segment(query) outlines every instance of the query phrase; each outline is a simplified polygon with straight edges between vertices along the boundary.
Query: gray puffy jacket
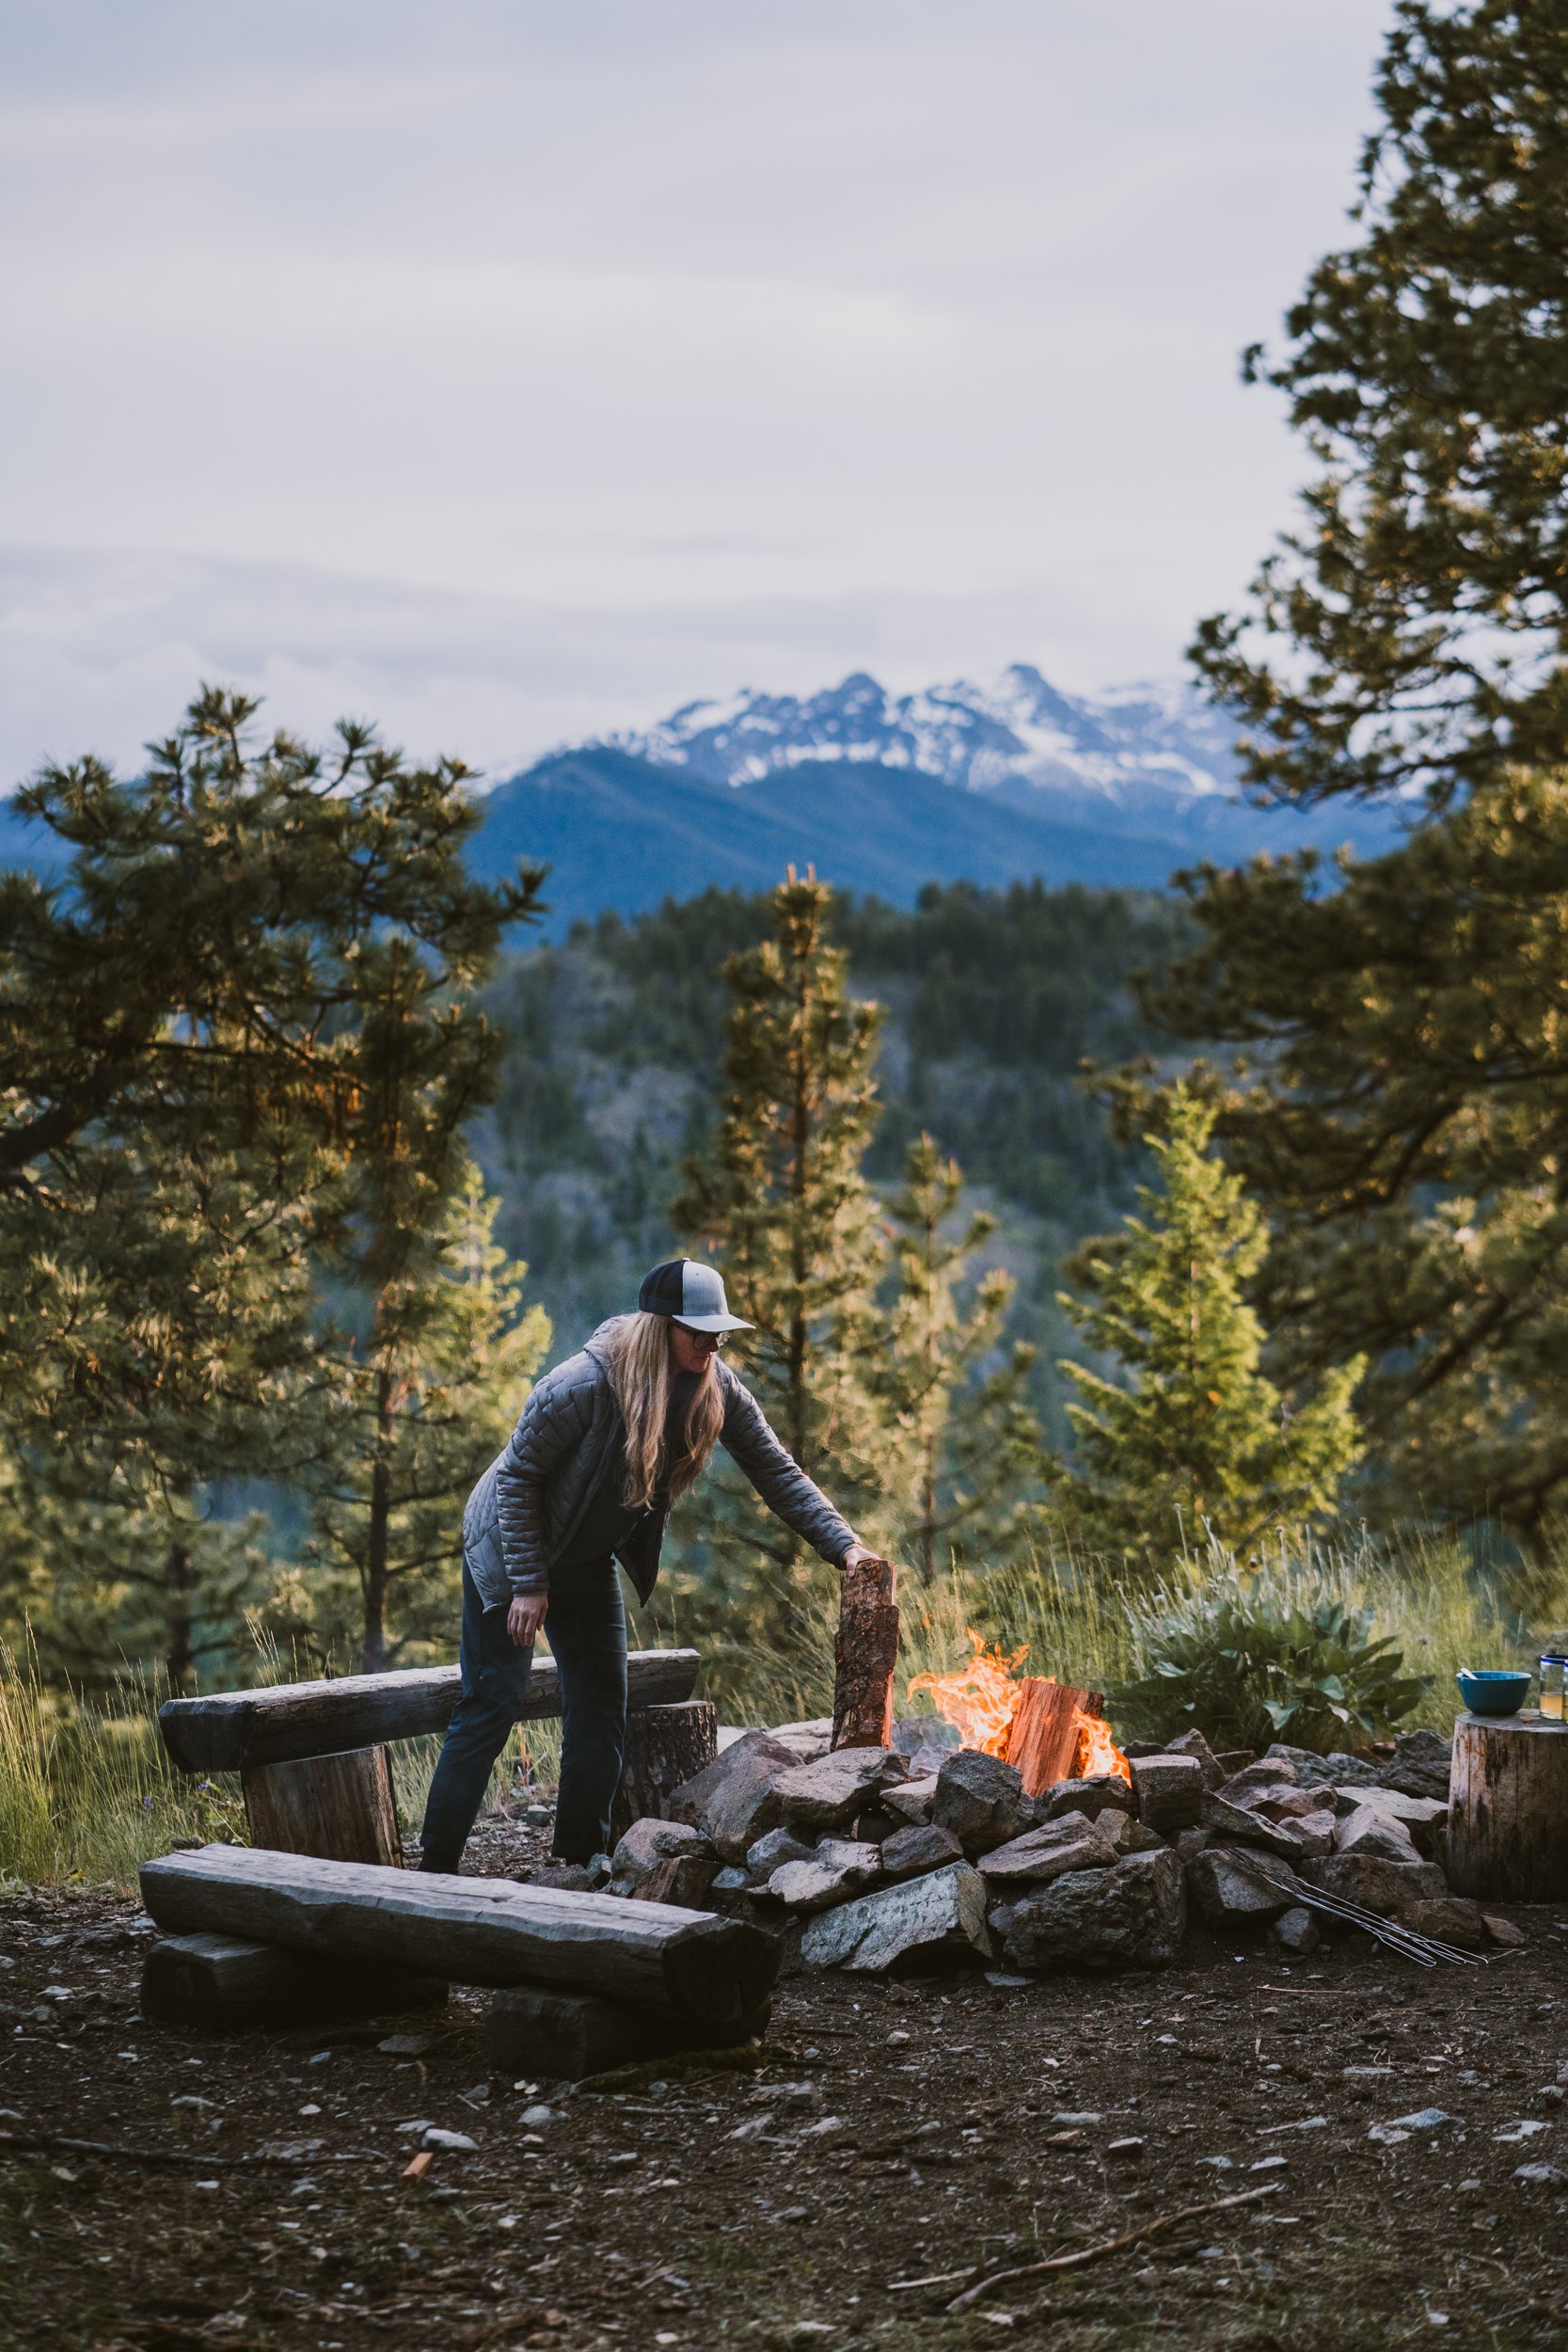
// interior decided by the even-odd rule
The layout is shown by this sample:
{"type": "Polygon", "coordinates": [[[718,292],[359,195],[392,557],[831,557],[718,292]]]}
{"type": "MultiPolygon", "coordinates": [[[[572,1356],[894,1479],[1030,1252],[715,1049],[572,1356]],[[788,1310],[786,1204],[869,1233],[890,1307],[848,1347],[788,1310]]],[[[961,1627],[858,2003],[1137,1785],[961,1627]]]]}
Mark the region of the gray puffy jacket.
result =
{"type": "MultiPolygon", "coordinates": [[[[599,1327],[582,1350],[545,1375],[534,1388],[507,1446],[481,1477],[467,1504],[463,1530],[466,1561],[486,1606],[499,1605],[516,1595],[547,1592],[551,1565],[566,1551],[623,1427],[604,1343],[611,1323],[599,1327]]],[[[852,1530],[788,1454],[739,1377],[720,1359],[714,1366],[726,1404],[721,1441],[769,1508],[825,1559],[836,1565],[856,1540],[852,1530]]],[[[619,1557],[644,1602],[657,1581],[664,1518],[657,1510],[641,1522],[619,1557]]]]}

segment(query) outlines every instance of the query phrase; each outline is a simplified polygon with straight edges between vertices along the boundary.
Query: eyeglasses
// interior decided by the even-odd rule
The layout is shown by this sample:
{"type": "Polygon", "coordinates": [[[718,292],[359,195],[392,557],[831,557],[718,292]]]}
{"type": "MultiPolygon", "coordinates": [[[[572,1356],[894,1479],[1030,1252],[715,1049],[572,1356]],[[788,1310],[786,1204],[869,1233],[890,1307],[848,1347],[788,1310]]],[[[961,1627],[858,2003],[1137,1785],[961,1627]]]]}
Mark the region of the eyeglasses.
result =
{"type": "Polygon", "coordinates": [[[721,1350],[729,1334],[697,1330],[676,1319],[677,1324],[689,1340],[698,1346],[711,1352],[721,1350]]]}

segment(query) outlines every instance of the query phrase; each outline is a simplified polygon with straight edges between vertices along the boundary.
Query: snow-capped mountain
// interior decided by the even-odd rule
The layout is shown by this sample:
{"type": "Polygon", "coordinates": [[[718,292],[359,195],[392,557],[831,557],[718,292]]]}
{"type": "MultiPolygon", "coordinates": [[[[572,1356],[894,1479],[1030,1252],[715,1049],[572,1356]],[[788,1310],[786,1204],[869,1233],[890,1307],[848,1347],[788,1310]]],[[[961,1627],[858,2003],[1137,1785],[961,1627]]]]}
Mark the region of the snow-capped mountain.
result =
{"type": "Polygon", "coordinates": [[[608,746],[635,757],[739,787],[810,762],[846,761],[912,770],[954,786],[981,792],[1015,779],[1044,787],[1077,786],[1120,801],[1131,787],[1153,787],[1180,797],[1234,792],[1237,773],[1230,728],[1224,719],[1181,686],[1135,686],[1101,698],[1074,697],[1053,688],[1034,666],[1018,662],[988,685],[962,680],[895,697],[863,671],[810,697],[743,691],[726,700],[691,702],[648,730],[610,736],[608,746]]]}
{"type": "Polygon", "coordinates": [[[1181,687],[1134,687],[1093,700],[1061,693],[1033,667],[1016,663],[988,686],[963,682],[896,696],[862,672],[814,696],[742,692],[728,700],[689,703],[655,726],[555,751],[491,793],[469,856],[480,874],[511,873],[518,857],[549,862],[550,930],[611,911],[623,915],[716,887],[749,892],[768,889],[790,865],[811,865],[836,887],[907,906],[927,882],[1166,889],[1175,869],[1309,847],[1329,851],[1348,838],[1364,852],[1386,846],[1394,822],[1376,809],[1259,810],[1243,800],[1229,726],[1181,687]]]}

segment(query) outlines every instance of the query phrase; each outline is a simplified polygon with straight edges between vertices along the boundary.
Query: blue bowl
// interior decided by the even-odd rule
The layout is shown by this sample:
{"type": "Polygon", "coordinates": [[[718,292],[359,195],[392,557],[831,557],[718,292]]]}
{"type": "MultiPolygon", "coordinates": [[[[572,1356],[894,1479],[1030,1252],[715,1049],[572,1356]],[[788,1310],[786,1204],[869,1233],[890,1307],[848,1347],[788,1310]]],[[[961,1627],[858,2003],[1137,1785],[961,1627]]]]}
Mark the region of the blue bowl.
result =
{"type": "Polygon", "coordinates": [[[1530,1677],[1528,1673],[1517,1671],[1482,1671],[1462,1670],[1456,1676],[1456,1682],[1467,1708],[1473,1713],[1495,1717],[1510,1716],[1519,1709],[1528,1693],[1530,1677]]]}

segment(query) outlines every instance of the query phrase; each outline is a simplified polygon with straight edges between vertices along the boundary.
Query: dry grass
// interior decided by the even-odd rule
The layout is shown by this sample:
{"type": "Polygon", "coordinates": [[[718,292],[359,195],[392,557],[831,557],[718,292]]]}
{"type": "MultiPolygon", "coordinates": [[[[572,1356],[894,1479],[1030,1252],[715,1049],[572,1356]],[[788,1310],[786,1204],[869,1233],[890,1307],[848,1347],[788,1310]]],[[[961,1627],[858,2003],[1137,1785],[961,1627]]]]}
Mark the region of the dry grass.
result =
{"type": "MultiPolygon", "coordinates": [[[[244,1812],[231,1776],[195,1784],[169,1768],[156,1728],[157,1687],[127,1676],[104,1702],[43,1688],[33,1661],[0,1646],[0,1883],[88,1882],[132,1886],[139,1862],[182,1838],[245,1838],[244,1812]]],[[[1568,1563],[1549,1563],[1533,1577],[1528,1613],[1511,1607],[1497,1579],[1477,1568],[1458,1538],[1416,1529],[1376,1545],[1359,1529],[1338,1529],[1303,1544],[1283,1537],[1254,1572],[1284,1598],[1308,1580],[1376,1609],[1376,1631],[1394,1636],[1410,1672],[1432,1677],[1430,1692],[1408,1723],[1449,1729],[1457,1705],[1452,1677],[1459,1665],[1530,1664],[1539,1636],[1568,1616],[1568,1563]]],[[[1027,1648],[1027,1670],[1108,1692],[1148,1670],[1137,1594],[1123,1589],[1101,1563],[1061,1556],[958,1570],[926,1583],[911,1573],[905,1577],[899,1696],[916,1673],[952,1668],[968,1656],[970,1627],[1008,1652],[1027,1648]]],[[[704,1634],[703,1688],[727,1723],[765,1724],[821,1715],[830,1709],[836,1579],[824,1569],[786,1641],[771,1647],[704,1634]]],[[[559,1725],[524,1724],[492,1775],[490,1804],[527,1786],[553,1787],[559,1765],[559,1725]]],[[[404,1742],[393,1752],[400,1812],[406,1827],[418,1826],[438,1741],[404,1742]]],[[[680,1641],[680,1604],[657,1597],[633,1642],[680,1641]]],[[[290,1677],[293,1663],[263,1656],[260,1680],[290,1677]]]]}

